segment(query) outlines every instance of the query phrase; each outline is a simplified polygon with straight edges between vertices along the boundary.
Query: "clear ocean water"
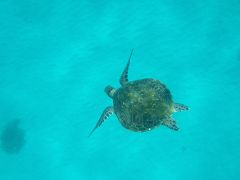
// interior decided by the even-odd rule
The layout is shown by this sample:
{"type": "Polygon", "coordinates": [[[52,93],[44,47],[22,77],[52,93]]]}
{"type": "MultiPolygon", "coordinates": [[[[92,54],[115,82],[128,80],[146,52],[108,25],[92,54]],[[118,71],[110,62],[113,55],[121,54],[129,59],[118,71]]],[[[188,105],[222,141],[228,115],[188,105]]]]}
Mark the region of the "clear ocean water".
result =
{"type": "Polygon", "coordinates": [[[24,143],[17,153],[6,153],[2,147],[0,151],[0,180],[142,180],[238,180],[240,175],[240,125],[239,121],[240,79],[240,0],[205,0],[201,1],[181,0],[151,0],[114,1],[78,0],[65,1],[61,0],[48,1],[18,0],[0,0],[0,133],[4,131],[6,125],[16,119],[20,120],[19,128],[24,132],[24,143]],[[123,128],[115,116],[110,117],[89,139],[87,136],[98,120],[105,107],[111,105],[112,101],[104,92],[105,86],[109,84],[119,88],[119,78],[127,61],[132,48],[134,48],[128,79],[133,80],[149,77],[161,80],[170,89],[175,101],[188,105],[192,110],[172,115],[181,129],[177,132],[162,126],[146,133],[136,133],[123,128]]]}

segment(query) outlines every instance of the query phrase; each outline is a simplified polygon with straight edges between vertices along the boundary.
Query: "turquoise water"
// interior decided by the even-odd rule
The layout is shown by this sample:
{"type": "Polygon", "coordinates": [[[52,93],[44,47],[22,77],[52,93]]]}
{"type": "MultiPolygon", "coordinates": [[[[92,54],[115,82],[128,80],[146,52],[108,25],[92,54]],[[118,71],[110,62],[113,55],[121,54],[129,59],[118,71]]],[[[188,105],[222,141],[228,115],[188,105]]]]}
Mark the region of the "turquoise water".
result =
{"type": "Polygon", "coordinates": [[[5,125],[15,119],[21,119],[20,127],[25,130],[25,143],[18,153],[10,154],[0,150],[0,180],[8,180],[123,180],[204,180],[235,180],[239,178],[240,154],[239,92],[240,86],[240,4],[239,0],[178,1],[168,0],[114,1],[74,0],[70,1],[0,0],[0,132],[4,130],[5,125]],[[104,108],[112,104],[111,100],[103,91],[106,85],[120,86],[118,81],[132,48],[135,48],[129,72],[129,79],[132,80],[150,77],[159,79],[166,84],[171,91],[175,101],[189,105],[191,111],[173,114],[180,129],[176,132],[162,126],[146,133],[134,133],[122,127],[115,116],[110,117],[90,138],[86,137],[95,125],[104,108]]]}

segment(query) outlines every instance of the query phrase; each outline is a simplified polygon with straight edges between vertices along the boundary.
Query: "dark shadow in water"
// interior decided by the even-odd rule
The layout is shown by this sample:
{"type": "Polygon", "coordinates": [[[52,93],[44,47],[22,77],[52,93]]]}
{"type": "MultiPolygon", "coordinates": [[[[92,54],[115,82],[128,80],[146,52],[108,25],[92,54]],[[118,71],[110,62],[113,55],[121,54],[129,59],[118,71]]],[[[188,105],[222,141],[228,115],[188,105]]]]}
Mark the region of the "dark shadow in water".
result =
{"type": "Polygon", "coordinates": [[[20,121],[21,120],[17,119],[6,124],[1,134],[1,143],[0,148],[1,146],[2,150],[9,154],[15,154],[19,152],[21,150],[25,143],[25,131],[20,128],[19,127],[20,121]]]}

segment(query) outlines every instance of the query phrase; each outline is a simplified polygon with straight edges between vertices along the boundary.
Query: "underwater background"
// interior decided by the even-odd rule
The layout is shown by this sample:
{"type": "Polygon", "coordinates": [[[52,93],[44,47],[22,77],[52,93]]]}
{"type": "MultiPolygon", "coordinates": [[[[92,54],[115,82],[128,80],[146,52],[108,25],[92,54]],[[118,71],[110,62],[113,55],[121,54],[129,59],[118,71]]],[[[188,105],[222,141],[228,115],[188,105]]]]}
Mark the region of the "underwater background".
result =
{"type": "Polygon", "coordinates": [[[205,0],[201,1],[181,0],[136,0],[128,1],[66,0],[41,1],[27,0],[0,0],[0,132],[6,132],[6,126],[16,119],[20,122],[18,132],[15,128],[7,137],[18,136],[19,151],[9,153],[2,147],[0,151],[0,180],[116,180],[120,179],[133,180],[226,180],[237,180],[240,175],[240,125],[239,120],[240,104],[240,0],[205,0]],[[180,130],[176,132],[162,126],[151,131],[143,133],[132,132],[122,127],[114,114],[88,139],[89,133],[95,125],[105,107],[113,104],[104,91],[106,84],[119,88],[119,78],[125,66],[132,48],[134,48],[129,74],[129,81],[149,77],[161,80],[170,89],[175,101],[189,106],[191,111],[173,114],[180,130]]]}

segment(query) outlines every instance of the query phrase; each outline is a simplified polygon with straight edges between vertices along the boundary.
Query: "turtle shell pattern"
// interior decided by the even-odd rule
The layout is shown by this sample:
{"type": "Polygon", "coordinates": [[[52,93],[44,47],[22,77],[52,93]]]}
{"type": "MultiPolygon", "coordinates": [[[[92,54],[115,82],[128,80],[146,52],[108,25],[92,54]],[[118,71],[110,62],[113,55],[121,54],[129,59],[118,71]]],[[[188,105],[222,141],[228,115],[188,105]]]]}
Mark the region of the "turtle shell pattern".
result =
{"type": "Polygon", "coordinates": [[[147,131],[152,129],[158,126],[163,122],[164,118],[171,116],[174,110],[174,105],[171,94],[164,84],[162,84],[159,80],[151,79],[144,79],[140,80],[129,82],[119,89],[118,88],[113,97],[114,111],[122,125],[128,129],[135,131],[147,131]]]}

